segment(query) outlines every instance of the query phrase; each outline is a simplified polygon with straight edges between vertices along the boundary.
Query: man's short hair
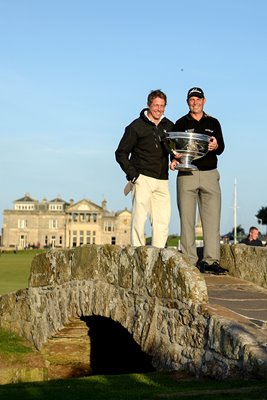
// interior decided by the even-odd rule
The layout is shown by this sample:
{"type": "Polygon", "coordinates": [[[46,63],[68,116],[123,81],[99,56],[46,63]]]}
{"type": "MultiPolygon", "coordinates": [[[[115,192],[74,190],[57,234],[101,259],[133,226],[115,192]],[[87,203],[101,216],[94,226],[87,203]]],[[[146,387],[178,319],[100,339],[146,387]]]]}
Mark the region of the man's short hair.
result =
{"type": "Polygon", "coordinates": [[[159,89],[155,90],[152,90],[149,94],[147,100],[147,105],[150,106],[154,99],[158,97],[164,100],[165,101],[165,105],[167,105],[167,98],[166,94],[159,89]]]}

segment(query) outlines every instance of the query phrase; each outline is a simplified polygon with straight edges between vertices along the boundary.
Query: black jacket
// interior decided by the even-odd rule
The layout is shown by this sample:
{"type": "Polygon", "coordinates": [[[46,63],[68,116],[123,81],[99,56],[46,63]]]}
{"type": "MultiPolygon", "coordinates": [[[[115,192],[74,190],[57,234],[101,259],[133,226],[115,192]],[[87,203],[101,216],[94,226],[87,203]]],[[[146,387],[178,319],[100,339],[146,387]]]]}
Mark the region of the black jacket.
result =
{"type": "Polygon", "coordinates": [[[124,134],[115,153],[116,160],[120,165],[122,169],[126,174],[126,178],[131,181],[136,179],[141,174],[158,179],[164,180],[168,180],[169,158],[169,154],[163,143],[162,138],[166,136],[166,131],[172,131],[173,127],[173,123],[165,117],[164,117],[157,126],[145,116],[145,112],[148,109],[143,109],[140,114],[140,117],[136,119],[129,125],[125,129],[124,134]]]}
{"type": "Polygon", "coordinates": [[[248,236],[247,238],[242,240],[242,241],[239,243],[248,245],[253,246],[258,246],[262,247],[263,245],[261,240],[259,239],[253,240],[249,240],[248,236]]]}
{"type": "Polygon", "coordinates": [[[199,170],[211,170],[217,168],[217,155],[219,155],[223,152],[225,147],[224,142],[221,126],[218,120],[204,113],[200,121],[198,121],[192,117],[190,113],[184,116],[177,120],[174,126],[173,131],[178,132],[183,132],[188,131],[196,133],[205,134],[210,136],[214,136],[217,140],[218,146],[219,146],[217,150],[208,152],[206,155],[193,161],[192,164],[196,165],[199,170]]]}

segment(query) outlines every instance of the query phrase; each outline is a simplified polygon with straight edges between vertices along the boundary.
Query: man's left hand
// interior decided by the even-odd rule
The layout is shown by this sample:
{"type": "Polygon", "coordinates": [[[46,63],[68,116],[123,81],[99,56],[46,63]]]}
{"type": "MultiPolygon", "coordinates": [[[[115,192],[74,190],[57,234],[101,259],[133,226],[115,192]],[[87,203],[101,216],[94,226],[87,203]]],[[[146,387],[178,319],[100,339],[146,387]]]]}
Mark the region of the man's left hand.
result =
{"type": "Polygon", "coordinates": [[[212,135],[209,139],[208,148],[209,151],[213,151],[217,150],[219,146],[218,147],[217,139],[213,136],[212,135]]]}

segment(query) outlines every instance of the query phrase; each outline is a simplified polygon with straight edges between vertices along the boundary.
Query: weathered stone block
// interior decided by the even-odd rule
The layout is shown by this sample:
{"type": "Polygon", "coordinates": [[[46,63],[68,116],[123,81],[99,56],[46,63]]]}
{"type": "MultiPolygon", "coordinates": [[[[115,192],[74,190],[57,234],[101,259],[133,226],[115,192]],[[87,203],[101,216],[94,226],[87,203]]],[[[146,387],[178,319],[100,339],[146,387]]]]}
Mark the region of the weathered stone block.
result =
{"type": "Polygon", "coordinates": [[[221,263],[222,267],[228,269],[230,275],[252,282],[264,288],[267,288],[267,247],[258,247],[250,246],[243,244],[238,244],[234,245],[221,245],[221,263]]]}

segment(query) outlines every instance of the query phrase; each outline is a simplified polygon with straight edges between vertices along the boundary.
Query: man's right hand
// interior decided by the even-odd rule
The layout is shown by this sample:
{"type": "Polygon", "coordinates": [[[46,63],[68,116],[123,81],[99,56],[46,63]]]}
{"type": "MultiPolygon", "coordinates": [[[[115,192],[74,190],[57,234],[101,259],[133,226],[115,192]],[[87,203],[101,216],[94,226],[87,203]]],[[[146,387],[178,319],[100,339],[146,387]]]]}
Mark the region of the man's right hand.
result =
{"type": "Polygon", "coordinates": [[[173,159],[170,164],[170,168],[173,172],[174,171],[177,164],[179,164],[179,162],[175,159],[173,159]]]}
{"type": "Polygon", "coordinates": [[[170,164],[170,168],[171,170],[175,170],[176,165],[179,164],[179,161],[177,161],[183,157],[183,154],[179,153],[176,153],[175,155],[175,159],[172,160],[170,164]]]}

